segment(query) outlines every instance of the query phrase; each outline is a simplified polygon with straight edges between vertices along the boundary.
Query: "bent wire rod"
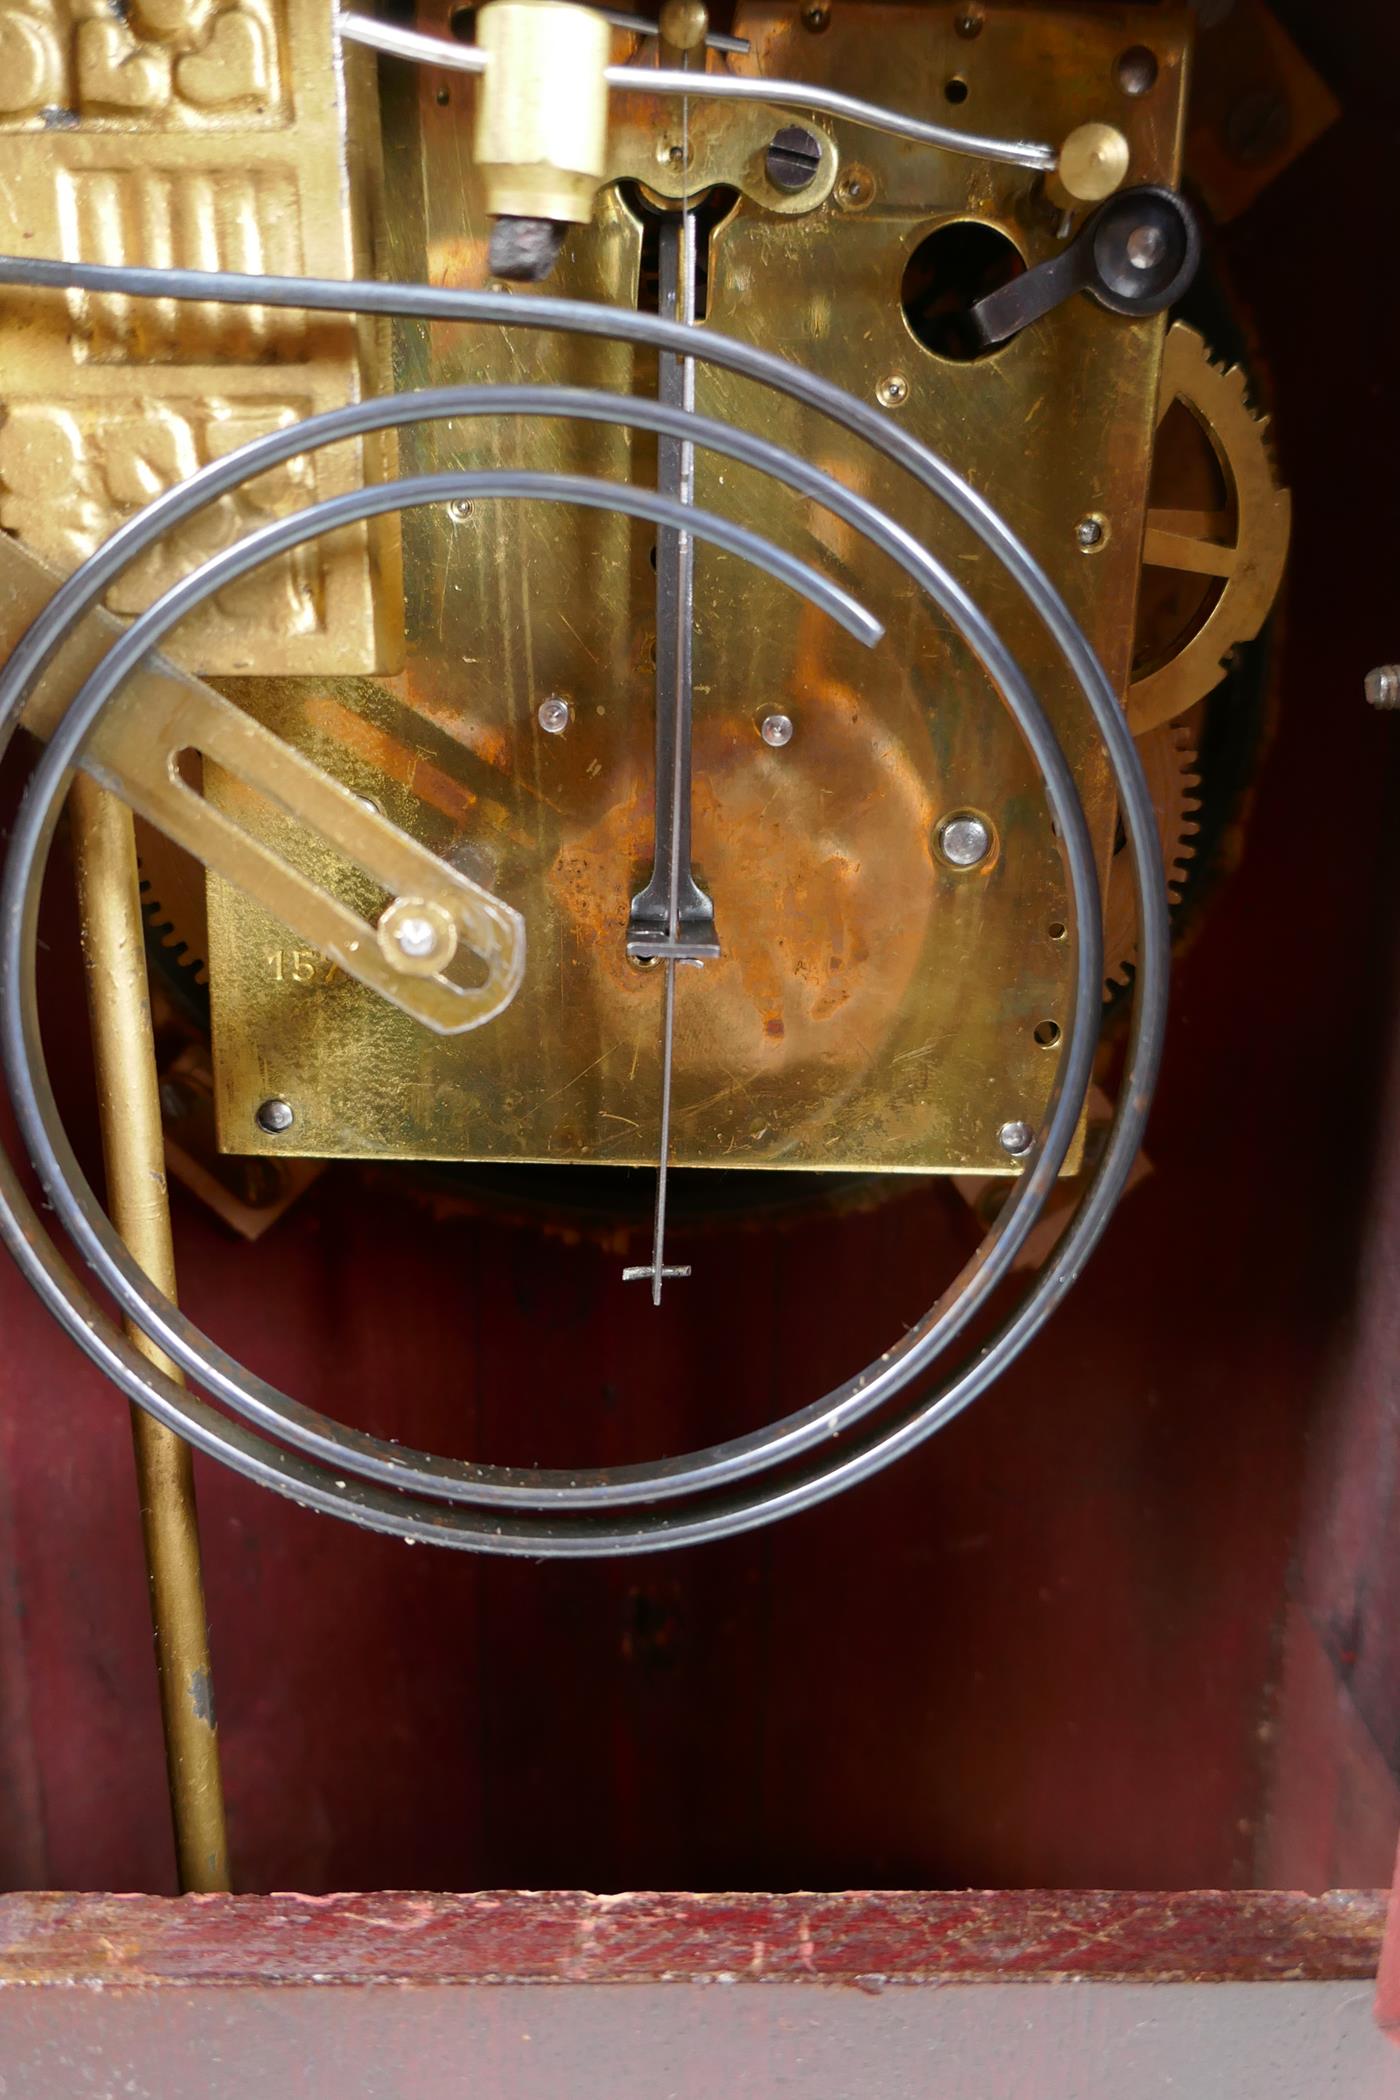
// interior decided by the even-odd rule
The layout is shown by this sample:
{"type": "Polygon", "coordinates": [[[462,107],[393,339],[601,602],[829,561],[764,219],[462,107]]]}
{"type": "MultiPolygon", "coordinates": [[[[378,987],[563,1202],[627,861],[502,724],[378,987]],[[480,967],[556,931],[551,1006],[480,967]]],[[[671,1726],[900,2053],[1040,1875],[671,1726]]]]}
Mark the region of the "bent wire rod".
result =
{"type": "MultiPolygon", "coordinates": [[[[903,139],[984,160],[1045,172],[1055,169],[1058,149],[1043,142],[1007,140],[969,133],[919,119],[818,84],[742,75],[612,64],[606,68],[607,85],[633,92],[781,105],[822,114],[903,139]]],[[[340,37],[407,60],[473,73],[484,72],[491,60],[483,48],[419,32],[353,12],[336,14],[335,27],[340,37]]]]}

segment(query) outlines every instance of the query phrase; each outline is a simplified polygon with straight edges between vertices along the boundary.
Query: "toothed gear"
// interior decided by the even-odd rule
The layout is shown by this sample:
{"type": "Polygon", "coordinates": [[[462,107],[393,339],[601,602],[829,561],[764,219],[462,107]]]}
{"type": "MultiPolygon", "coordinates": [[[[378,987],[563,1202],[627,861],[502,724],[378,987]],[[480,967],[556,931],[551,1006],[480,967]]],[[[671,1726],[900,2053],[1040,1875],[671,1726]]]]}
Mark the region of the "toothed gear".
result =
{"type": "MultiPolygon", "coordinates": [[[[1180,899],[1199,830],[1200,780],[1192,738],[1184,725],[1166,724],[1135,740],[1155,809],[1169,901],[1174,909],[1180,899]]],[[[1137,951],[1137,916],[1130,858],[1121,847],[1112,858],[1105,887],[1104,912],[1105,999],[1130,984],[1137,951]]]]}
{"type": "Polygon", "coordinates": [[[1287,552],[1291,518],[1290,494],[1279,485],[1265,419],[1250,408],[1244,371],[1213,363],[1203,337],[1183,323],[1175,323],[1166,337],[1157,422],[1159,435],[1173,404],[1180,403],[1190,412],[1210,444],[1228,491],[1225,513],[1148,509],[1143,565],[1197,575],[1221,586],[1187,637],[1167,659],[1133,681],[1126,708],[1134,735],[1140,737],[1183,714],[1221,682],[1232,649],[1257,637],[1278,592],[1287,552]]]}
{"type": "Polygon", "coordinates": [[[142,911],[148,934],[165,951],[172,966],[201,988],[208,985],[208,941],[204,866],[139,817],[136,823],[142,911]]]}

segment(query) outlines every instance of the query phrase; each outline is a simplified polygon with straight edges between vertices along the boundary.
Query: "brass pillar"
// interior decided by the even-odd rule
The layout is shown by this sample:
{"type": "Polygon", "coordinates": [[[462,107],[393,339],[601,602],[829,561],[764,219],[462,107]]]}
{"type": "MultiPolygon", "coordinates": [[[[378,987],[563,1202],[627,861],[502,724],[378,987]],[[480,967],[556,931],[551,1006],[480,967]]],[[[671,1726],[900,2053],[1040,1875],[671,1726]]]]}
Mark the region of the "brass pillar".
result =
{"type": "MultiPolygon", "coordinates": [[[[173,1299],[176,1283],[132,814],[127,806],[80,773],[71,787],[69,807],[75,854],[110,1214],[127,1247],[150,1279],[173,1299]]],[[[132,1426],[180,1883],[184,1891],[221,1891],[230,1888],[225,1820],[190,1447],[177,1435],[133,1405],[132,1426]]],[[[130,1337],[152,1361],[175,1376],[175,1367],[133,1326],[130,1337]]]]}

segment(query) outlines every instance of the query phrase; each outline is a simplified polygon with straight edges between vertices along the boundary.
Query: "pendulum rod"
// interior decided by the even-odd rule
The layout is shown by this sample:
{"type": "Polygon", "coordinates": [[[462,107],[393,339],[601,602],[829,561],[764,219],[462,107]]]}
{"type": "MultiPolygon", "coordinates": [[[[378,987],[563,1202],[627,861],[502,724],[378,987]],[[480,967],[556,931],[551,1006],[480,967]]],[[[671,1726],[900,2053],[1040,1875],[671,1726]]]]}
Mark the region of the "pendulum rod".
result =
{"type": "MultiPolygon", "coordinates": [[[[649,1280],[653,1305],[660,1305],[664,1279],[689,1276],[689,1266],[666,1266],[664,1250],[670,1155],[677,969],[683,962],[699,966],[720,954],[712,902],[694,879],[691,865],[692,745],[692,654],[694,602],[694,540],[690,532],[660,528],[656,541],[656,770],[652,873],[646,888],[633,900],[627,935],[628,954],[640,961],[660,961],[664,972],[660,1118],[651,1262],[624,1269],[624,1280],[649,1280]]],[[[686,199],[679,217],[660,228],[659,309],[662,316],[693,327],[696,316],[696,223],[686,199]]],[[[689,439],[658,438],[658,487],[688,506],[694,497],[694,448],[689,439]]],[[[695,403],[694,358],[662,351],[658,359],[658,394],[663,403],[693,412],[695,403]]],[[[688,166],[688,105],[682,104],[682,151],[688,166]]]]}
{"type": "MultiPolygon", "coordinates": [[[[175,1274],[133,820],[127,806],[80,772],[73,777],[69,800],[110,1212],[130,1252],[159,1290],[174,1298],[175,1274]]],[[[134,1404],[131,1416],[180,1886],[183,1892],[216,1893],[230,1888],[226,1826],[190,1446],[134,1404]]],[[[179,1371],[130,1321],[127,1334],[152,1362],[173,1378],[179,1371]]]]}

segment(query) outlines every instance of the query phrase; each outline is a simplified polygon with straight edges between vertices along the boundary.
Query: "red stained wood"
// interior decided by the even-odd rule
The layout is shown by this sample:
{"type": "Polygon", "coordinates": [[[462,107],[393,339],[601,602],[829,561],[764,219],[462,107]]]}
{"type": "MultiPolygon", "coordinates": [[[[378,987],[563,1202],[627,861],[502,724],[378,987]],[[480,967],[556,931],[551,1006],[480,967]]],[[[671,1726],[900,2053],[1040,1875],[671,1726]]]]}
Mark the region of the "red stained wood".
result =
{"type": "Polygon", "coordinates": [[[1313,1898],[1295,1894],[1208,1892],[1164,1894],[970,1892],[782,1896],[552,1893],[279,1895],[266,1898],[20,1895],[0,1899],[0,1992],[10,1985],[252,1986],[309,1983],[676,1983],[719,1980],[857,1986],[1024,1981],[1199,1983],[1369,1981],[1375,1974],[1384,1928],[1384,1894],[1358,1891],[1313,1898]]]}
{"type": "MultiPolygon", "coordinates": [[[[893,1473],[819,1513],[718,1550],[594,1567],[488,1566],[355,1534],[200,1464],[216,1674],[238,1878],[251,1887],[1110,1885],[1122,1888],[1382,1878],[1394,1853],[1400,1732],[1393,1497],[1395,1241],[1378,1242],[1361,1290],[1374,1180],[1400,1165],[1376,1152],[1393,1004],[1385,969],[1400,888],[1400,723],[1365,710],[1361,672],[1394,655],[1394,558],[1381,529],[1379,463],[1398,456],[1392,337],[1377,325],[1338,335],[1337,300],[1298,287],[1372,281],[1372,215],[1336,200],[1387,196],[1395,149],[1379,104],[1395,68],[1360,66],[1348,84],[1349,116],[1229,236],[1230,255],[1278,383],[1278,435],[1298,512],[1277,745],[1261,775],[1248,853],[1179,970],[1151,1182],[1129,1201],[1066,1307],[997,1391],[893,1473]],[[1321,784],[1362,850],[1312,852],[1321,784]],[[1353,1410],[1329,1406],[1351,1336],[1370,1351],[1353,1410]]],[[[439,1222],[400,1192],[334,1173],[256,1250],[180,1201],[182,1289],[196,1316],[296,1393],[394,1435],[460,1452],[550,1460],[682,1447],[807,1400],[917,1315],[966,1249],[939,1198],[905,1194],[875,1214],[677,1242],[700,1276],[656,1318],[616,1281],[621,1250],[465,1217],[439,1222]]],[[[0,1883],[169,1888],[174,1884],[125,1411],[0,1265],[0,1883]]],[[[82,1155],[96,1159],[75,956],[56,923],[51,960],[70,974],[49,1038],[82,1155]]],[[[1393,9],[1313,11],[1333,56],[1393,21],[1393,9]]]]}

